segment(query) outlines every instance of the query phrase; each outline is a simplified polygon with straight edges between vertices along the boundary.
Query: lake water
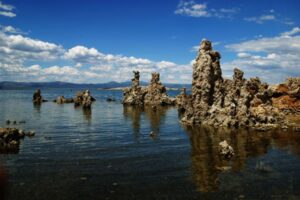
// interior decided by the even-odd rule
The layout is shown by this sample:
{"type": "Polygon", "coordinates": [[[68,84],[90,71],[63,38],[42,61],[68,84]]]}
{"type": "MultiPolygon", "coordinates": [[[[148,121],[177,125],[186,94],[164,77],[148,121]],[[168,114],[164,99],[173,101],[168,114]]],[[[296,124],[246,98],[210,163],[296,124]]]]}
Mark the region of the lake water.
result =
{"type": "MultiPolygon", "coordinates": [[[[270,132],[252,132],[245,130],[227,132],[219,131],[209,128],[185,129],[179,122],[177,110],[172,107],[159,109],[155,112],[150,108],[140,109],[132,107],[125,107],[120,103],[122,96],[122,91],[103,91],[91,90],[92,95],[98,100],[92,105],[91,112],[76,108],[71,104],[60,105],[50,102],[44,103],[40,106],[34,106],[31,101],[33,90],[0,90],[0,127],[7,127],[5,120],[17,121],[26,120],[25,124],[9,125],[26,130],[35,130],[36,136],[22,140],[18,152],[12,153],[0,152],[0,175],[6,173],[8,177],[8,183],[6,199],[12,200],[19,199],[25,200],[42,199],[182,199],[300,199],[300,134],[289,130],[278,130],[270,132]],[[225,139],[235,149],[235,155],[231,161],[222,160],[218,154],[218,143],[225,139]],[[107,97],[115,97],[117,102],[106,102],[107,97]],[[151,131],[157,133],[155,138],[148,136],[151,131]]],[[[58,96],[72,97],[77,92],[73,89],[43,89],[42,94],[45,99],[53,100],[58,96]]],[[[178,92],[170,92],[173,96],[178,92]]]]}

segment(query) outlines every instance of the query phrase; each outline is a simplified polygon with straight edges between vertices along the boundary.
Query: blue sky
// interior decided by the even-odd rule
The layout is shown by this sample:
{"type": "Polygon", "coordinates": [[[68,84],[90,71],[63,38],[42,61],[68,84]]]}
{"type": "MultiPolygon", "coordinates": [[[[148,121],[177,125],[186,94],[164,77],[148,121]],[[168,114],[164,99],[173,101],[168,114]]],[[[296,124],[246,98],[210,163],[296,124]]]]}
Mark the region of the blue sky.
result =
{"type": "Polygon", "coordinates": [[[91,0],[87,1],[81,0],[64,1],[54,0],[50,1],[46,0],[2,0],[0,6],[0,81],[60,81],[98,83],[110,81],[123,81],[130,80],[133,70],[141,70],[141,80],[149,81],[151,72],[160,72],[162,81],[172,83],[191,83],[192,63],[197,54],[199,44],[203,38],[213,41],[214,49],[220,52],[222,56],[221,63],[224,77],[231,78],[233,68],[238,67],[245,71],[246,77],[258,76],[270,83],[281,82],[289,76],[300,76],[300,13],[300,2],[296,0],[261,1],[213,0],[208,1],[196,0],[148,0],[105,0],[91,0]]]}

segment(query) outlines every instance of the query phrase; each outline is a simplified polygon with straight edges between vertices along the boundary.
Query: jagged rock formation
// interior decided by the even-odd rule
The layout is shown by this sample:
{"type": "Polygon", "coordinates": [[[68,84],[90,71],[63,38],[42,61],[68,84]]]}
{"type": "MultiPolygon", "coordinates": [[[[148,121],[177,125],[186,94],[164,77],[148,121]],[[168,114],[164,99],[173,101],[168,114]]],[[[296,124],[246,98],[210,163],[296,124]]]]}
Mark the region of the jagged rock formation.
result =
{"type": "Polygon", "coordinates": [[[175,101],[176,101],[176,105],[178,109],[179,113],[183,113],[185,112],[185,108],[188,103],[191,102],[190,99],[190,95],[187,95],[186,88],[184,87],[179,95],[177,95],[175,101]]]}
{"type": "Polygon", "coordinates": [[[259,127],[273,127],[284,121],[283,117],[277,108],[272,106],[272,91],[266,83],[261,83],[260,79],[256,77],[249,80],[243,79],[243,72],[238,69],[234,69],[233,80],[223,79],[222,72],[219,61],[221,57],[219,53],[212,50],[211,42],[207,40],[203,40],[200,47],[199,53],[193,68],[192,94],[188,97],[188,103],[182,106],[183,113],[181,121],[185,124],[190,125],[198,124],[215,126],[238,127],[242,126],[259,127]]]}
{"type": "Polygon", "coordinates": [[[300,77],[296,77],[298,78],[290,78],[286,80],[286,82],[273,87],[273,97],[272,99],[273,105],[286,114],[300,114],[300,77]]]}
{"type": "Polygon", "coordinates": [[[95,101],[95,97],[94,99],[90,94],[90,92],[91,91],[87,90],[83,92],[77,92],[76,97],[74,99],[74,105],[76,106],[80,106],[80,105],[84,108],[91,108],[92,102],[95,101]]]}
{"type": "Polygon", "coordinates": [[[74,99],[74,105],[77,106],[82,106],[84,108],[91,108],[92,102],[95,101],[95,97],[94,99],[90,94],[90,92],[91,91],[87,90],[83,92],[78,92],[76,93],[76,97],[74,99]]]}
{"type": "Polygon", "coordinates": [[[33,103],[37,104],[41,104],[43,102],[47,102],[47,100],[44,100],[41,95],[41,91],[42,90],[38,89],[34,92],[33,96],[33,100],[32,98],[33,103]]]}
{"type": "Polygon", "coordinates": [[[139,71],[133,71],[134,75],[134,77],[132,80],[132,84],[130,88],[128,88],[124,89],[123,94],[123,101],[122,101],[124,105],[136,105],[143,106],[144,104],[144,97],[147,92],[146,89],[141,87],[139,81],[140,75],[139,71]]]}
{"type": "Polygon", "coordinates": [[[144,103],[146,105],[174,105],[175,103],[175,99],[168,96],[167,93],[166,87],[160,82],[160,74],[158,73],[152,73],[152,77],[149,85],[147,89],[147,92],[145,96],[144,103]]]}
{"type": "Polygon", "coordinates": [[[140,76],[138,71],[134,71],[134,77],[132,80],[132,84],[130,88],[128,88],[124,89],[123,94],[123,104],[126,105],[137,105],[141,106],[146,105],[154,105],[152,106],[161,105],[174,105],[175,103],[175,99],[171,98],[167,95],[166,88],[160,81],[160,77],[159,73],[152,73],[152,76],[151,81],[148,87],[144,88],[142,88],[139,84],[139,78],[140,76]]]}

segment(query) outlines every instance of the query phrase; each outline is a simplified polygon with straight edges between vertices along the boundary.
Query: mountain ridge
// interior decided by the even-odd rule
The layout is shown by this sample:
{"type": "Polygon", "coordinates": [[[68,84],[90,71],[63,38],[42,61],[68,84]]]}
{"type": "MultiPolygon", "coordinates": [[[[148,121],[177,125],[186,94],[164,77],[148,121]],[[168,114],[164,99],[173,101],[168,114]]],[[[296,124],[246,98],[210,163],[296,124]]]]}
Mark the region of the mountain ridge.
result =
{"type": "MultiPolygon", "coordinates": [[[[25,89],[32,89],[41,88],[39,89],[48,88],[90,88],[109,89],[127,87],[131,86],[131,81],[120,82],[112,81],[104,83],[74,83],[57,81],[49,82],[25,82],[5,81],[1,81],[0,84],[0,90],[14,89],[18,90],[25,89]]],[[[180,88],[184,87],[191,88],[191,84],[184,84],[170,83],[166,83],[165,86],[169,88],[180,88]]],[[[149,84],[146,82],[140,82],[141,87],[142,86],[146,86],[149,84]]]]}

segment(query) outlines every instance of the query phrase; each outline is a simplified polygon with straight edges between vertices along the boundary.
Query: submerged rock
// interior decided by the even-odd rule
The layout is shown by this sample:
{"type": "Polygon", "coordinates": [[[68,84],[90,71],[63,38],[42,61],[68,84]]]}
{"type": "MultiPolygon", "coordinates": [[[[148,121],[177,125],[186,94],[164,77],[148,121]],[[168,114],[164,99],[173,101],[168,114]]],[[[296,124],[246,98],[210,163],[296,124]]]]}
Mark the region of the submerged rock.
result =
{"type": "Polygon", "coordinates": [[[236,68],[235,68],[232,80],[222,78],[222,72],[220,64],[221,53],[212,50],[211,42],[207,40],[203,40],[201,43],[199,52],[193,67],[192,95],[182,95],[180,102],[186,102],[181,104],[181,109],[183,112],[181,122],[187,125],[204,125],[232,127],[242,127],[240,126],[255,127],[264,126],[271,127],[275,127],[279,124],[284,123],[284,117],[277,107],[272,106],[272,99],[273,93],[268,84],[262,83],[258,77],[247,79],[243,78],[244,72],[236,68]]]}
{"type": "Polygon", "coordinates": [[[56,100],[53,101],[56,102],[58,104],[70,103],[74,103],[74,99],[72,98],[66,98],[63,96],[59,96],[59,98],[58,96],[56,100]]]}
{"type": "Polygon", "coordinates": [[[219,150],[221,157],[222,155],[225,159],[229,159],[234,156],[234,151],[232,147],[228,144],[226,140],[225,140],[219,143],[220,150],[219,150]]]}
{"type": "Polygon", "coordinates": [[[113,97],[109,97],[105,99],[107,100],[105,101],[110,102],[115,102],[117,100],[113,97]]]}
{"type": "Polygon", "coordinates": [[[132,80],[132,84],[130,88],[128,88],[124,89],[123,94],[123,101],[122,101],[124,105],[139,105],[137,106],[150,105],[154,106],[159,105],[174,105],[175,103],[175,98],[172,98],[167,95],[166,87],[160,82],[160,74],[158,73],[152,73],[152,77],[149,86],[144,88],[141,87],[139,81],[140,76],[139,71],[133,71],[134,75],[134,77],[132,80]]]}

